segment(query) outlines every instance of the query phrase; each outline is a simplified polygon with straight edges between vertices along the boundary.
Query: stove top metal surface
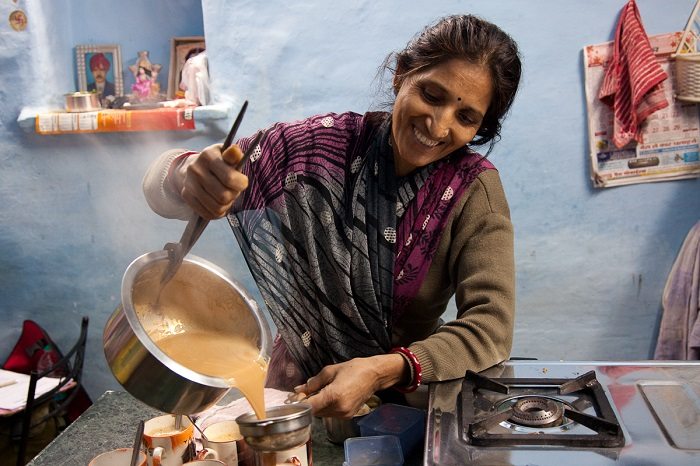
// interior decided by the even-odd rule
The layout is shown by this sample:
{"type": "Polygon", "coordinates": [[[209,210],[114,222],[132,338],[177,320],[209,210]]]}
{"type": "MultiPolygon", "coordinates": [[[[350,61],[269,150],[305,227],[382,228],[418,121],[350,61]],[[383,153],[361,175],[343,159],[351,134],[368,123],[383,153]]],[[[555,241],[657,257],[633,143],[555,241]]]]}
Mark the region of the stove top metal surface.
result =
{"type": "Polygon", "coordinates": [[[633,361],[629,362],[571,362],[509,361],[477,374],[468,372],[464,379],[430,384],[424,465],[620,465],[700,465],[700,362],[633,361]]]}

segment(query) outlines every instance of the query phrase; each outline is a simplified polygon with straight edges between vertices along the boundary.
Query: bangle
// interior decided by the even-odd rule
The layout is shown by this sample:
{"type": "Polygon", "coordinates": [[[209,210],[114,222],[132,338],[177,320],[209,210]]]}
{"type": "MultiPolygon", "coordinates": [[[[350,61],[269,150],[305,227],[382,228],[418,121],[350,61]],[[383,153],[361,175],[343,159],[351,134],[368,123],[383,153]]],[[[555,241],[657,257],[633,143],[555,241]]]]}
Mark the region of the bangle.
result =
{"type": "Polygon", "coordinates": [[[396,347],[391,349],[390,353],[396,353],[401,355],[409,364],[411,371],[411,380],[408,385],[404,387],[394,386],[394,389],[402,393],[407,393],[414,392],[420,385],[422,381],[422,372],[420,363],[418,359],[412,351],[405,347],[396,347]]]}

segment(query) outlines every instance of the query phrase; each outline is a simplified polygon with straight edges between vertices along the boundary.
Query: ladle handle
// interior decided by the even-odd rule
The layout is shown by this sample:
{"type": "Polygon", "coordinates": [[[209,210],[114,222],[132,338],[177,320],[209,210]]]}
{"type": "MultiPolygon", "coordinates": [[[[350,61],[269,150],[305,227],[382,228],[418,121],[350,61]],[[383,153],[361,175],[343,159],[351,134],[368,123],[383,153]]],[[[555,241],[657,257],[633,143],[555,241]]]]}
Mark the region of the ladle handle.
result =
{"type": "Polygon", "coordinates": [[[197,430],[200,434],[203,440],[207,440],[205,435],[203,429],[199,427],[196,423],[196,421],[193,417],[188,415],[187,417],[197,430]]]}
{"type": "Polygon", "coordinates": [[[161,290],[176,274],[184,258],[191,249],[206,227],[209,221],[195,213],[190,219],[178,243],[167,243],[163,249],[168,250],[169,261],[166,269],[161,279],[161,290]]]}
{"type": "Polygon", "coordinates": [[[190,219],[180,242],[182,245],[181,257],[183,258],[187,255],[201,235],[210,221],[196,214],[190,219]]]}

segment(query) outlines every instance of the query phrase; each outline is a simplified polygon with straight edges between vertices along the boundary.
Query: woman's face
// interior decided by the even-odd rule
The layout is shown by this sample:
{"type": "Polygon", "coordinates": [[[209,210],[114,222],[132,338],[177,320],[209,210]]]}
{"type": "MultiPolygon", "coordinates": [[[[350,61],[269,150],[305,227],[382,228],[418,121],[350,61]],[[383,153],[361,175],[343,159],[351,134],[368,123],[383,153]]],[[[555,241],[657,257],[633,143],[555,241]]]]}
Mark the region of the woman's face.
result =
{"type": "Polygon", "coordinates": [[[446,156],[457,149],[466,145],[473,139],[491,102],[492,86],[490,71],[485,66],[458,59],[453,59],[424,71],[410,74],[401,82],[393,108],[392,125],[392,142],[397,176],[404,176],[419,167],[427,165],[446,156]]]}

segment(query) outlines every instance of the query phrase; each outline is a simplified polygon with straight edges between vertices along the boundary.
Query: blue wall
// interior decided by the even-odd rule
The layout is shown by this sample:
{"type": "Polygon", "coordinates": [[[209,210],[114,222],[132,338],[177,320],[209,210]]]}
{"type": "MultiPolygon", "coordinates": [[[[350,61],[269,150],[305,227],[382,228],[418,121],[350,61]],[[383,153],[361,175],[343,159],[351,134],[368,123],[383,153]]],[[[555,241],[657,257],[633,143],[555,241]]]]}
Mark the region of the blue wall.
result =
{"type": "MultiPolygon", "coordinates": [[[[150,51],[152,62],[164,64],[161,85],[166,85],[169,37],[206,34],[215,99],[236,108],[244,98],[251,102],[241,135],[276,121],[301,118],[319,112],[352,110],[362,112],[378,106],[383,96],[377,89],[376,71],[388,52],[401,48],[422,26],[447,13],[471,12],[499,24],[521,44],[524,62],[524,80],[521,92],[491,158],[499,168],[511,206],[516,235],[518,298],[514,355],[559,360],[616,359],[647,359],[653,346],[664,282],[685,235],[700,215],[699,180],[687,180],[593,190],[589,179],[587,134],[581,50],[586,45],[610,41],[623,0],[443,1],[256,2],[248,0],[194,0],[46,2],[18,2],[29,14],[29,30],[18,34],[3,23],[0,28],[0,98],[5,112],[0,113],[0,195],[0,319],[0,358],[9,352],[24,318],[35,318],[65,347],[77,334],[81,314],[91,315],[90,352],[87,363],[88,389],[95,396],[118,385],[106,367],[100,344],[103,325],[118,303],[121,275],[132,259],[179,237],[183,223],[159,218],[149,210],[141,194],[141,179],[147,165],[159,151],[172,147],[200,148],[224,138],[222,128],[205,124],[192,133],[168,132],[66,136],[40,136],[22,131],[15,120],[24,107],[60,105],[62,94],[74,88],[73,48],[76,44],[120,43],[127,89],[131,78],[126,68],[143,48],[150,51]]],[[[193,252],[220,265],[255,290],[226,222],[212,222],[193,252]]],[[[648,34],[681,30],[694,4],[693,0],[637,0],[648,34]]],[[[0,5],[0,18],[7,18],[13,5],[0,5]]]]}

